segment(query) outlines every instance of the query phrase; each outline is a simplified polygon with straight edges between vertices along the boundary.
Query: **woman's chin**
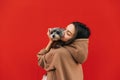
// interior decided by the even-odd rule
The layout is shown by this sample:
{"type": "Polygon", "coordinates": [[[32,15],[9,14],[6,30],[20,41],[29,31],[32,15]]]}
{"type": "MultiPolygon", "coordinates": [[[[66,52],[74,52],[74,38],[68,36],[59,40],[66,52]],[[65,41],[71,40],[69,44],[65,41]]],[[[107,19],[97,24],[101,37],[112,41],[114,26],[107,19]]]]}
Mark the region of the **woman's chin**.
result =
{"type": "Polygon", "coordinates": [[[64,42],[66,42],[68,41],[64,38],[62,38],[60,39],[64,42]]]}

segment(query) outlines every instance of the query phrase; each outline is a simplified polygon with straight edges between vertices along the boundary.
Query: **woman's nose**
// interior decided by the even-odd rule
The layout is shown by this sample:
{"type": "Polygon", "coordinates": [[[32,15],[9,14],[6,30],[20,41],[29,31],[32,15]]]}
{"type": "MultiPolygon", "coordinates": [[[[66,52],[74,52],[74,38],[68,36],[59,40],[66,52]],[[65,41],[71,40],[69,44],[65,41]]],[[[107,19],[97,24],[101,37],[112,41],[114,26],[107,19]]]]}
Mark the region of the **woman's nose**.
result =
{"type": "Polygon", "coordinates": [[[67,30],[64,30],[64,34],[66,31],[67,30]]]}
{"type": "Polygon", "coordinates": [[[66,30],[63,31],[63,32],[65,36],[66,30]]]}

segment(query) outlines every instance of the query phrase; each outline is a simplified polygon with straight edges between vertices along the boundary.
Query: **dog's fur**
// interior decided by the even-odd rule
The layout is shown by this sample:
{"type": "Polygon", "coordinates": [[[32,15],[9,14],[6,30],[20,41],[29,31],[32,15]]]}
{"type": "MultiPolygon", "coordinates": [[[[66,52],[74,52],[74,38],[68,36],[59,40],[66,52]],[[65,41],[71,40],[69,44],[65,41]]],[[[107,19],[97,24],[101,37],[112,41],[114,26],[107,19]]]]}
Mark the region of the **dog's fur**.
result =
{"type": "Polygon", "coordinates": [[[57,27],[56,28],[52,28],[50,31],[50,37],[53,41],[57,41],[61,39],[62,36],[63,38],[64,32],[63,33],[64,29],[57,27]]]}
{"type": "Polygon", "coordinates": [[[56,28],[52,28],[50,31],[50,35],[49,35],[52,40],[54,41],[51,47],[54,48],[59,48],[61,45],[62,47],[64,43],[61,39],[62,36],[63,38],[64,34],[64,29],[57,27],[56,28]]]}

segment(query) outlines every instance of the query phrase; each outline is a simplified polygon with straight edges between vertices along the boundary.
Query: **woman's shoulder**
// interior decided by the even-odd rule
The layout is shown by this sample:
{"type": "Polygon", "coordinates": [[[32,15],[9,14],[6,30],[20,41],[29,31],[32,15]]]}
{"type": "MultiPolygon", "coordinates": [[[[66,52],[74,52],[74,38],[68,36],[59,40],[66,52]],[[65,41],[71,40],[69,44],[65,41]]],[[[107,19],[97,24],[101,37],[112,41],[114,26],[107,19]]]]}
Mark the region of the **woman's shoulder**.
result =
{"type": "Polygon", "coordinates": [[[69,45],[79,45],[88,44],[89,40],[90,39],[77,39],[73,41],[74,42],[69,45]]]}
{"type": "Polygon", "coordinates": [[[50,50],[60,52],[64,51],[64,47],[62,46],[58,48],[53,48],[50,50]]]}
{"type": "Polygon", "coordinates": [[[80,46],[86,44],[88,44],[88,40],[90,39],[77,39],[72,43],[67,45],[61,46],[57,48],[53,48],[52,47],[51,52],[53,52],[57,53],[55,52],[60,53],[58,52],[62,53],[60,52],[66,52],[66,46],[68,48],[72,46],[72,47],[76,46],[80,46]]]}
{"type": "Polygon", "coordinates": [[[86,39],[83,38],[79,39],[75,39],[74,42],[78,42],[85,41],[89,41],[89,39],[86,39]]]}
{"type": "Polygon", "coordinates": [[[51,53],[55,55],[56,56],[64,56],[69,53],[68,52],[64,47],[58,47],[60,48],[51,49],[51,53]]]}

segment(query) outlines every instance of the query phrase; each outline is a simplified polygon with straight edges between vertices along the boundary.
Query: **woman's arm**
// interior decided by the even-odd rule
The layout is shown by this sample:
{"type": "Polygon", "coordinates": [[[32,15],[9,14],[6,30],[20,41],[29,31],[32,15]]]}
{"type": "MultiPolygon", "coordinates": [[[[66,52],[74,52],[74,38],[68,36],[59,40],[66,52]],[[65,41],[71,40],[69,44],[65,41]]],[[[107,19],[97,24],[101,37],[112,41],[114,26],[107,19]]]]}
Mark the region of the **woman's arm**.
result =
{"type": "Polygon", "coordinates": [[[54,41],[50,40],[45,49],[47,52],[49,51],[53,42],[54,41]]]}
{"type": "Polygon", "coordinates": [[[42,67],[43,69],[45,65],[45,58],[44,57],[47,52],[45,49],[41,49],[37,54],[38,61],[38,65],[42,67]]]}
{"type": "Polygon", "coordinates": [[[42,49],[38,52],[37,56],[38,60],[38,65],[42,67],[43,69],[46,64],[45,56],[47,52],[48,53],[51,47],[52,43],[52,41],[49,41],[49,42],[45,48],[46,49],[42,49]]]}
{"type": "Polygon", "coordinates": [[[47,52],[48,53],[50,51],[52,43],[53,43],[53,41],[49,36],[50,32],[49,29],[47,33],[49,40],[49,41],[46,47],[45,48],[40,50],[37,55],[38,61],[38,65],[44,68],[44,67],[46,64],[45,56],[47,52]]]}

